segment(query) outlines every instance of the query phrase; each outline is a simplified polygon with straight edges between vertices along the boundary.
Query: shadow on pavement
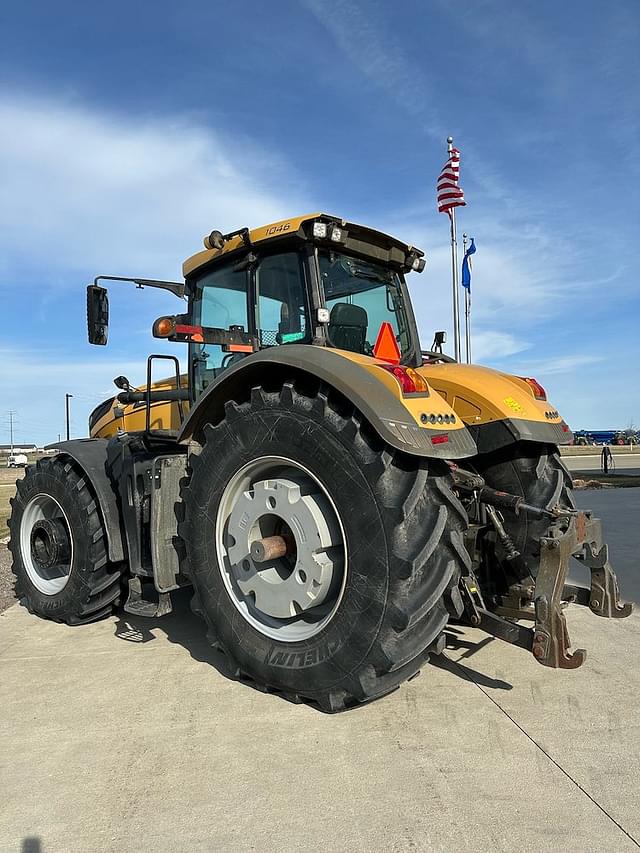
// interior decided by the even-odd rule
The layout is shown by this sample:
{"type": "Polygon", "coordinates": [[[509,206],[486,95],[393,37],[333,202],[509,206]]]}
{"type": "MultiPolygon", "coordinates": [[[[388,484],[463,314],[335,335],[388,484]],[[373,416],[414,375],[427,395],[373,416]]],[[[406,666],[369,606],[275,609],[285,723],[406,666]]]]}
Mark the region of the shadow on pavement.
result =
{"type": "MultiPolygon", "coordinates": [[[[173,613],[159,618],[144,618],[119,611],[115,629],[115,637],[126,642],[143,644],[151,642],[156,639],[154,632],[158,629],[162,631],[170,642],[183,646],[195,660],[212,665],[223,677],[238,681],[230,673],[225,656],[211,647],[206,637],[205,625],[202,620],[193,614],[190,609],[191,588],[185,588],[172,593],[173,613]]],[[[450,659],[443,655],[431,657],[430,664],[444,670],[462,679],[471,681],[490,689],[511,690],[512,685],[504,681],[492,678],[460,662],[450,659]]],[[[477,644],[463,638],[462,631],[450,625],[446,631],[448,649],[466,649],[462,657],[467,658],[494,639],[489,637],[477,644]]],[[[255,688],[252,684],[242,681],[243,686],[255,688]]]]}
{"type": "Polygon", "coordinates": [[[120,608],[117,613],[115,632],[116,638],[129,642],[143,644],[156,640],[155,629],[161,630],[170,642],[178,644],[186,648],[195,660],[210,664],[224,676],[228,677],[225,664],[224,656],[211,647],[206,637],[205,624],[201,619],[192,613],[190,608],[191,588],[189,587],[172,592],[173,613],[160,617],[146,618],[126,613],[120,608]]]}

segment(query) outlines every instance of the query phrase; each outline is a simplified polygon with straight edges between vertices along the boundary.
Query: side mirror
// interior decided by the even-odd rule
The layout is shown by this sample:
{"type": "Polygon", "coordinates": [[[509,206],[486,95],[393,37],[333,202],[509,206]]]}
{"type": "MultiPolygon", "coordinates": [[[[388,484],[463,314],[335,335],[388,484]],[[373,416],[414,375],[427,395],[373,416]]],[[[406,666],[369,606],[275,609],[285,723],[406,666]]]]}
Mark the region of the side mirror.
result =
{"type": "Polygon", "coordinates": [[[121,376],[116,377],[113,381],[115,386],[120,390],[128,391],[132,389],[129,381],[126,376],[121,376]]]}
{"type": "Polygon", "coordinates": [[[87,286],[87,317],[88,339],[90,344],[103,346],[107,344],[108,336],[109,310],[108,293],[106,289],[97,285],[93,284],[87,286]]]}

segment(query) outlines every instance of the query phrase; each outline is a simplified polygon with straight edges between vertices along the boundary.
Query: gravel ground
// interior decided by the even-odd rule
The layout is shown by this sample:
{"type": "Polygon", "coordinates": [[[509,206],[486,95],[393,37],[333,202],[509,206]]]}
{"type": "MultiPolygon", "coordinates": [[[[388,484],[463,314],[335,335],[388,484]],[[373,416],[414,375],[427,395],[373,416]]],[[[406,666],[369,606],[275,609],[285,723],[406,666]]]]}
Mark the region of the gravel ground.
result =
{"type": "Polygon", "coordinates": [[[9,469],[0,466],[0,613],[15,603],[15,598],[13,593],[14,577],[11,571],[11,556],[4,541],[8,538],[8,531],[6,527],[6,518],[9,512],[9,499],[13,494],[16,480],[24,476],[24,469],[9,469]]]}
{"type": "Polygon", "coordinates": [[[8,551],[6,545],[0,545],[0,613],[4,611],[13,604],[16,600],[13,593],[13,585],[14,577],[10,569],[11,563],[11,556],[8,551]]]}

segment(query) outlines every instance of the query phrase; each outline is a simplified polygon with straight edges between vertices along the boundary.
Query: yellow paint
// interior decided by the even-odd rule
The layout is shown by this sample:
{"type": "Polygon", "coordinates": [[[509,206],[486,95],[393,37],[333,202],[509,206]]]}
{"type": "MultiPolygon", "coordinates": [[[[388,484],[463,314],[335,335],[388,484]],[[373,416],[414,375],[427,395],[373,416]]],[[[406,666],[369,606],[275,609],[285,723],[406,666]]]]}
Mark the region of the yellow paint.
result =
{"type": "Polygon", "coordinates": [[[510,396],[506,397],[504,401],[507,406],[512,409],[512,411],[518,414],[525,415],[526,411],[524,407],[517,401],[510,396]]]}
{"type": "MultiPolygon", "coordinates": [[[[320,217],[324,217],[340,222],[348,231],[350,227],[361,227],[335,216],[318,212],[314,212],[268,224],[249,231],[249,236],[252,244],[279,238],[287,234],[295,234],[303,224],[320,217]]],[[[226,242],[222,249],[206,249],[195,254],[183,262],[183,275],[186,277],[200,267],[217,258],[241,248],[243,244],[243,238],[239,235],[226,242]]],[[[382,234],[386,241],[391,241],[406,251],[412,250],[412,246],[367,226],[367,230],[377,234],[382,234]]]]}
{"type": "MultiPolygon", "coordinates": [[[[145,403],[121,405],[114,396],[110,411],[101,417],[91,431],[91,437],[109,438],[117,434],[119,430],[126,432],[136,432],[145,430],[145,403]],[[123,415],[117,418],[115,414],[115,409],[123,410],[123,415]]],[[[152,430],[178,430],[180,426],[179,410],[177,402],[152,403],[150,423],[152,430]]],[[[152,390],[162,390],[175,387],[175,379],[158,380],[152,384],[152,390]]],[[[181,387],[187,387],[187,378],[185,374],[181,379],[181,387]]],[[[186,400],[183,404],[185,414],[189,408],[189,404],[186,400]]],[[[144,390],[145,386],[134,389],[139,391],[144,390]]]]}
{"type": "Polygon", "coordinates": [[[455,411],[466,424],[473,425],[508,419],[519,419],[544,423],[562,423],[562,418],[552,404],[535,398],[532,388],[523,379],[482,366],[446,363],[425,365],[419,370],[427,379],[432,387],[444,395],[452,404],[455,411]],[[552,413],[554,417],[546,417],[545,412],[552,413]]]}
{"type": "MultiPolygon", "coordinates": [[[[380,368],[388,362],[347,351],[336,349],[332,351],[349,360],[359,364],[382,386],[398,399],[406,410],[408,423],[412,421],[419,427],[439,432],[465,429],[461,413],[457,413],[434,388],[430,383],[430,396],[403,396],[400,386],[395,378],[387,371],[380,368]],[[436,415],[457,415],[455,423],[423,423],[421,419],[422,414],[428,416],[432,413],[436,415]]],[[[143,431],[145,427],[145,403],[122,406],[114,397],[112,409],[98,421],[91,432],[92,437],[111,437],[121,430],[127,432],[143,431]],[[123,417],[115,418],[114,408],[118,406],[124,410],[123,417]]],[[[154,403],[151,408],[151,429],[178,430],[180,425],[177,403],[154,403]]],[[[153,384],[152,389],[158,390],[175,387],[175,380],[162,380],[153,384]]],[[[186,388],[186,375],[180,378],[182,386],[186,388]]],[[[185,411],[189,403],[184,403],[185,411]]],[[[144,390],[143,386],[135,390],[144,390]]]]}

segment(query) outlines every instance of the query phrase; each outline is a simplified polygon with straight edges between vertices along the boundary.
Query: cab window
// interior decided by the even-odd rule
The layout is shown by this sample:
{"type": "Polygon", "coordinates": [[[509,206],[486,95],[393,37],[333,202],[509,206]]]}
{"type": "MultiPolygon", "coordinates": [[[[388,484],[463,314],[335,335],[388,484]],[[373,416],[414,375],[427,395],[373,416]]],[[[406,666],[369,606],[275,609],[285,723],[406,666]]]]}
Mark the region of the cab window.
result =
{"type": "MultiPolygon", "coordinates": [[[[197,281],[193,287],[192,315],[194,324],[206,327],[228,329],[232,326],[241,326],[245,331],[249,331],[248,310],[248,272],[246,267],[239,270],[237,260],[217,267],[197,281]]],[[[193,366],[194,388],[197,396],[225,369],[242,355],[237,353],[225,353],[219,345],[206,344],[191,344],[191,361],[193,366]]]]}
{"type": "Polygon", "coordinates": [[[256,286],[257,308],[256,325],[261,346],[271,346],[306,341],[309,336],[308,310],[302,257],[297,251],[264,256],[259,262],[256,269],[256,286]]]}
{"type": "Polygon", "coordinates": [[[330,346],[368,355],[372,353],[381,325],[386,322],[391,324],[403,357],[410,353],[411,341],[399,274],[380,264],[336,252],[321,251],[318,258],[320,274],[325,296],[325,304],[330,313],[327,335],[330,346]]]}

